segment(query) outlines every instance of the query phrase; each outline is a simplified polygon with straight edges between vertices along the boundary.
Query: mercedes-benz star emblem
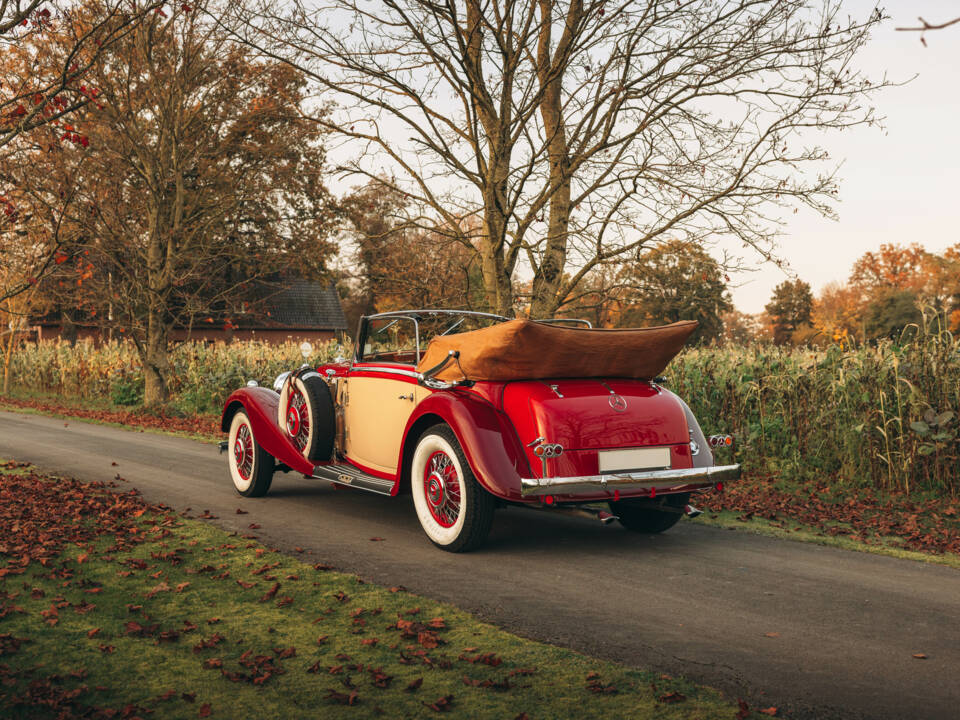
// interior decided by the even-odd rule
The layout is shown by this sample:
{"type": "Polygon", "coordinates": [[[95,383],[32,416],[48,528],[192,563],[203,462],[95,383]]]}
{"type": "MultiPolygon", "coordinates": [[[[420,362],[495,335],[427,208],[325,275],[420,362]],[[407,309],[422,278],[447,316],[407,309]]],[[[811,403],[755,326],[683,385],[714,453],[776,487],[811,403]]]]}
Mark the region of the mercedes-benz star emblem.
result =
{"type": "Polygon", "coordinates": [[[624,412],[627,407],[627,402],[620,394],[611,394],[608,401],[612,409],[618,412],[624,412]]]}

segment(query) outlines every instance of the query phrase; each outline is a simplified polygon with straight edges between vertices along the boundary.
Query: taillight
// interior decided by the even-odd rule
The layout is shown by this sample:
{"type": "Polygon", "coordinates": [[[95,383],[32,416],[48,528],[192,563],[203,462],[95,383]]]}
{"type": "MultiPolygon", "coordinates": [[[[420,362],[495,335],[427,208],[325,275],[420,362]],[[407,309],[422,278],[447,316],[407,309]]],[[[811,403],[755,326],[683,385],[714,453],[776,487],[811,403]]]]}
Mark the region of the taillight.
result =
{"type": "Polygon", "coordinates": [[[709,437],[708,442],[711,447],[722,447],[724,446],[729,447],[733,445],[734,440],[732,435],[726,435],[723,434],[719,435],[713,435],[709,437]]]}

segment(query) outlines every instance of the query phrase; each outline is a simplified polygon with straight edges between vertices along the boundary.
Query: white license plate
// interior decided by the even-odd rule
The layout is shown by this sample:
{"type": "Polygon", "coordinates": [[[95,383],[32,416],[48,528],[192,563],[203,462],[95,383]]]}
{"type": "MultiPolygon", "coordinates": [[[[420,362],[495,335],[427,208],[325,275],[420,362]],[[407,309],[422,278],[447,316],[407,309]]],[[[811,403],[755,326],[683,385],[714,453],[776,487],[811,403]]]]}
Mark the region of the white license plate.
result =
{"type": "Polygon", "coordinates": [[[670,447],[654,447],[652,448],[639,448],[599,451],[598,455],[600,473],[606,473],[663,469],[671,468],[670,447]]]}

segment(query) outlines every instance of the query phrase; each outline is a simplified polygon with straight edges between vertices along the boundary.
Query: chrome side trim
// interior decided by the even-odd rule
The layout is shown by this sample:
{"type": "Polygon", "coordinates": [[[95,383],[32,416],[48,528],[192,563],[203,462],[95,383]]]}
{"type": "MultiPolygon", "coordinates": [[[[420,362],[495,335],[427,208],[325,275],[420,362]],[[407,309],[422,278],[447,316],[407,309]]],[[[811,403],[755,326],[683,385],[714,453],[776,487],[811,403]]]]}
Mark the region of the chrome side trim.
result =
{"type": "Polygon", "coordinates": [[[398,375],[416,380],[420,376],[414,371],[410,371],[398,368],[368,367],[361,364],[355,364],[351,369],[351,373],[372,372],[398,375]]]}
{"type": "Polygon", "coordinates": [[[539,495],[589,493],[629,489],[655,489],[659,492],[668,492],[675,488],[679,489],[701,484],[705,487],[721,482],[736,480],[741,476],[741,466],[738,464],[732,465],[695,468],[616,473],[588,476],[531,478],[521,478],[521,496],[535,496],[539,495]]]}
{"type": "Polygon", "coordinates": [[[344,464],[332,464],[315,466],[312,474],[313,478],[328,480],[339,485],[351,487],[383,495],[391,495],[395,481],[369,475],[352,466],[344,464]]]}

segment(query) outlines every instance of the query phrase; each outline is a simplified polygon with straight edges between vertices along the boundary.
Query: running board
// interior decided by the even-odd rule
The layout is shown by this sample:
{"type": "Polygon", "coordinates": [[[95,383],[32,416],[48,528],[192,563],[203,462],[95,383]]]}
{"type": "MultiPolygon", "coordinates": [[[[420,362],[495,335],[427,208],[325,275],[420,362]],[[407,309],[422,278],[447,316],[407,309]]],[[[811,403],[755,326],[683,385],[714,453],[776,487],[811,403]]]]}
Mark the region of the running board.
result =
{"type": "Polygon", "coordinates": [[[391,496],[395,481],[369,475],[352,466],[343,464],[315,465],[312,477],[327,480],[336,484],[356,488],[382,495],[391,496]]]}

